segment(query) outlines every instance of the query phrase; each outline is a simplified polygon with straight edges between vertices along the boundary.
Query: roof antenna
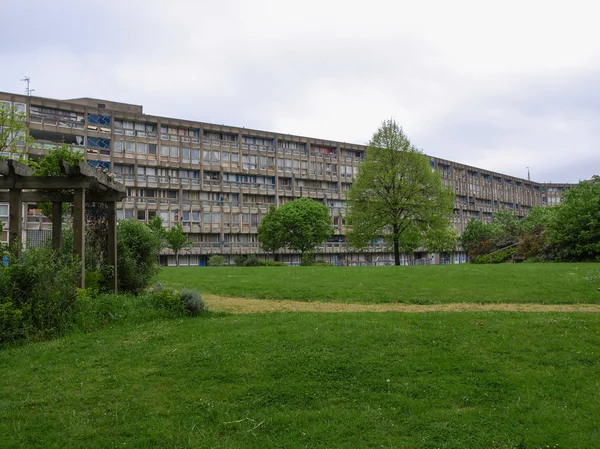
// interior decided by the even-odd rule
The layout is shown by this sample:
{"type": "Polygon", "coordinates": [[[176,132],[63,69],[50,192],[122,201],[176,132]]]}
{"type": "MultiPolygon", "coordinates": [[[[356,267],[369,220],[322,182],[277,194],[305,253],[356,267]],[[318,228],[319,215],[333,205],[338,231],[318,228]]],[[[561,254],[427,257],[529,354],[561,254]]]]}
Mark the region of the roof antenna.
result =
{"type": "Polygon", "coordinates": [[[530,167],[526,167],[528,171],[528,181],[532,180],[530,178],[530,170],[529,172],[530,167]]]}
{"type": "Polygon", "coordinates": [[[20,80],[26,83],[25,93],[27,96],[31,96],[31,93],[35,91],[35,89],[30,89],[30,77],[26,76],[25,75],[23,79],[20,80]]]}

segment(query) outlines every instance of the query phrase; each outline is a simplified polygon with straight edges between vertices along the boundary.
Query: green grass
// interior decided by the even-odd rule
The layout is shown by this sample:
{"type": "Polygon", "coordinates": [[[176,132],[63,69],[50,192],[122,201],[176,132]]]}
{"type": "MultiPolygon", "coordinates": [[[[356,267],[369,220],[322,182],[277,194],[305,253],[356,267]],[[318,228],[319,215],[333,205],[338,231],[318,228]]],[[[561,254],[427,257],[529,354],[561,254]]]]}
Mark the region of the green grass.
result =
{"type": "Polygon", "coordinates": [[[76,334],[54,341],[32,344],[0,352],[0,444],[3,448],[40,447],[68,448],[149,447],[264,448],[268,447],[501,448],[516,447],[596,447],[600,439],[598,390],[600,386],[599,356],[600,314],[516,313],[484,313],[368,314],[299,314],[223,315],[113,326],[91,334],[76,334]]]}
{"type": "Polygon", "coordinates": [[[164,268],[159,277],[160,281],[166,284],[198,289],[201,293],[232,297],[349,303],[405,303],[428,304],[455,303],[526,303],[559,304],[600,303],[600,264],[526,264],[420,266],[414,267],[267,267],[245,268],[230,267],[188,268],[164,268]]]}

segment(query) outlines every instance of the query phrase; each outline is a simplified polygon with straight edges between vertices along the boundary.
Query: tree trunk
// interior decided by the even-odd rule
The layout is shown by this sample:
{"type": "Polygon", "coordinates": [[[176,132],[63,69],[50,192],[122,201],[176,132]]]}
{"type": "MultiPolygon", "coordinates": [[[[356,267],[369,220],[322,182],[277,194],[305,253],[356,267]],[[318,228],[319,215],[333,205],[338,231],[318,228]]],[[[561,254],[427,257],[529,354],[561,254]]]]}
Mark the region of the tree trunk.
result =
{"type": "Polygon", "coordinates": [[[400,264],[400,260],[399,243],[398,234],[399,230],[397,225],[394,225],[392,231],[393,229],[393,244],[394,258],[394,262],[395,266],[399,266],[400,264]]]}
{"type": "Polygon", "coordinates": [[[179,267],[179,252],[177,252],[175,253],[176,259],[176,266],[179,267]]]}

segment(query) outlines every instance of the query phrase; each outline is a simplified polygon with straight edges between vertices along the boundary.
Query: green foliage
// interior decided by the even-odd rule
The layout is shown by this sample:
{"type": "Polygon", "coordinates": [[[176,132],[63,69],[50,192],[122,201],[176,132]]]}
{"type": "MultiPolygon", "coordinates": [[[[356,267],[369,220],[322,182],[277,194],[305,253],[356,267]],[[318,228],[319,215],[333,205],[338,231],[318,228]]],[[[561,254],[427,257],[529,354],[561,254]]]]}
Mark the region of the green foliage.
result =
{"type": "Polygon", "coordinates": [[[308,252],[301,255],[301,266],[310,266],[314,265],[314,254],[310,252],[308,252]]]}
{"type": "Polygon", "coordinates": [[[258,229],[258,239],[263,250],[267,252],[274,252],[280,249],[284,246],[284,230],[281,222],[280,215],[277,209],[274,205],[270,205],[269,211],[261,220],[258,229]]]}
{"type": "MultiPolygon", "coordinates": [[[[76,165],[85,160],[82,153],[74,151],[69,144],[64,144],[59,147],[49,151],[42,157],[38,159],[28,158],[22,161],[31,167],[35,176],[63,176],[60,167],[60,161],[64,161],[72,165],[76,165]]],[[[36,205],[46,217],[52,218],[52,202],[41,202],[36,205]]],[[[63,204],[63,215],[67,213],[68,209],[68,203],[63,204]]]]}
{"type": "Polygon", "coordinates": [[[175,316],[182,316],[185,312],[185,308],[181,298],[180,292],[170,287],[157,287],[150,294],[150,304],[156,309],[165,311],[175,316]]]}
{"type": "Polygon", "coordinates": [[[219,255],[214,255],[209,258],[207,265],[212,267],[221,266],[225,265],[225,260],[223,256],[219,255]]]}
{"type": "Polygon", "coordinates": [[[164,240],[165,235],[166,231],[164,227],[164,223],[162,218],[160,215],[156,214],[153,218],[149,220],[147,226],[164,240]]]}
{"type": "Polygon", "coordinates": [[[27,163],[33,170],[35,176],[63,176],[60,166],[60,162],[64,161],[72,165],[77,165],[85,160],[85,159],[82,153],[74,151],[71,146],[67,144],[64,144],[59,147],[49,151],[42,157],[38,159],[27,159],[27,163]]]}
{"type": "Polygon", "coordinates": [[[359,167],[358,175],[348,193],[348,204],[349,208],[348,221],[353,230],[349,235],[350,244],[358,248],[366,247],[374,240],[382,236],[393,245],[395,264],[400,265],[399,252],[413,252],[416,248],[428,246],[449,248],[453,246],[453,235],[448,232],[449,220],[453,207],[454,195],[452,191],[443,185],[440,172],[431,170],[428,158],[415,148],[396,122],[391,119],[385,121],[372,137],[367,150],[365,162],[359,167]]]}
{"type": "Polygon", "coordinates": [[[21,260],[11,257],[8,266],[0,266],[0,343],[22,339],[42,339],[61,334],[71,327],[75,314],[75,306],[77,298],[77,284],[80,271],[80,264],[76,257],[71,254],[61,254],[47,247],[26,249],[21,260]]]}
{"type": "Polygon", "coordinates": [[[200,294],[195,290],[182,289],[180,293],[180,299],[184,307],[184,309],[188,315],[195,316],[207,311],[208,308],[205,302],[202,298],[200,294]]]}
{"type": "Polygon", "coordinates": [[[283,267],[287,266],[287,264],[282,262],[269,260],[260,260],[259,262],[260,266],[269,267],[283,267]]]}
{"type": "Polygon", "coordinates": [[[471,255],[478,246],[483,242],[491,240],[494,231],[492,226],[484,223],[480,220],[476,218],[471,218],[467,224],[460,238],[463,249],[470,255],[471,255]]]}
{"type": "Polygon", "coordinates": [[[251,267],[260,266],[260,262],[257,257],[256,255],[252,254],[250,255],[248,255],[244,263],[244,266],[249,267],[251,267]]]}
{"type": "Polygon", "coordinates": [[[26,116],[24,112],[19,112],[13,107],[7,107],[3,104],[0,104],[0,151],[14,153],[25,153],[27,148],[32,144],[33,140],[29,134],[28,128],[26,122],[26,116]]]}
{"type": "Polygon", "coordinates": [[[335,265],[329,262],[321,261],[316,261],[311,265],[316,266],[333,266],[335,265]]]}
{"type": "Polygon", "coordinates": [[[592,180],[582,182],[564,193],[561,204],[557,207],[548,225],[551,241],[560,247],[559,256],[564,260],[600,260],[600,177],[594,176],[592,180]]]}
{"type": "Polygon", "coordinates": [[[179,252],[184,249],[189,247],[191,243],[188,238],[188,235],[184,231],[182,225],[178,223],[167,230],[164,234],[164,239],[168,247],[175,253],[177,266],[179,266],[179,252]]]}
{"type": "Polygon", "coordinates": [[[208,307],[198,292],[194,290],[184,289],[180,291],[170,287],[165,287],[158,283],[148,295],[151,306],[155,309],[165,311],[171,316],[181,316],[188,315],[195,316],[207,311],[208,307]]]}
{"type": "Polygon", "coordinates": [[[309,198],[298,198],[281,206],[277,209],[271,208],[267,215],[262,219],[258,229],[258,237],[264,250],[273,251],[284,247],[302,254],[313,250],[318,245],[333,234],[329,210],[321,203],[309,198]]]}
{"type": "MultiPolygon", "coordinates": [[[[118,224],[118,234],[117,238],[118,252],[118,285],[119,291],[137,294],[143,291],[152,281],[158,270],[157,260],[162,244],[160,237],[147,226],[135,220],[121,220],[118,224]]],[[[110,278],[104,280],[110,283],[110,278]]]]}
{"type": "Polygon", "coordinates": [[[478,256],[474,258],[473,262],[477,264],[485,264],[494,263],[492,264],[502,263],[511,260],[512,256],[517,252],[517,248],[513,247],[504,250],[498,251],[492,254],[483,254],[478,256]],[[491,261],[489,260],[491,255],[491,261]]]}

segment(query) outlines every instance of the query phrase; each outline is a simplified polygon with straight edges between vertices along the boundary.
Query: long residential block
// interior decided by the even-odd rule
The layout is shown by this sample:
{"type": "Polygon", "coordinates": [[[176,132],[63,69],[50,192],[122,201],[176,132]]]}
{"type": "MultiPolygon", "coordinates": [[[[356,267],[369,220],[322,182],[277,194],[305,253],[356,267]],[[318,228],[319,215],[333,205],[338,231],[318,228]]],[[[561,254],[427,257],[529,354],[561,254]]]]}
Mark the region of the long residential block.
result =
{"type": "MultiPolygon", "coordinates": [[[[180,222],[194,245],[180,257],[180,264],[203,266],[211,255],[223,255],[229,260],[240,254],[256,254],[264,257],[257,238],[257,227],[271,205],[278,206],[299,197],[309,197],[320,201],[330,209],[335,235],[316,250],[318,259],[338,264],[390,264],[393,257],[383,241],[374,243],[366,250],[357,251],[346,244],[346,192],[350,187],[368,148],[363,145],[143,114],[143,106],[89,98],[62,100],[0,92],[0,105],[12,106],[25,113],[29,129],[37,144],[28,151],[38,155],[65,142],[83,153],[90,165],[103,168],[127,186],[127,197],[118,207],[118,218],[146,221],[159,214],[167,227],[180,222]]],[[[488,223],[498,209],[510,209],[524,217],[532,207],[558,204],[562,193],[571,184],[545,184],[429,156],[431,168],[441,172],[445,183],[453,189],[456,195],[452,224],[460,233],[472,217],[488,223]]],[[[44,238],[51,224],[33,205],[29,205],[26,216],[27,238],[33,243],[44,238]]],[[[405,254],[402,259],[405,264],[458,263],[466,261],[465,253],[456,251],[450,254],[405,254]]],[[[299,264],[299,255],[281,250],[278,259],[291,264],[299,264]]],[[[172,265],[175,259],[166,249],[160,263],[172,265]]],[[[0,219],[8,221],[8,205],[0,205],[0,219]]]]}

